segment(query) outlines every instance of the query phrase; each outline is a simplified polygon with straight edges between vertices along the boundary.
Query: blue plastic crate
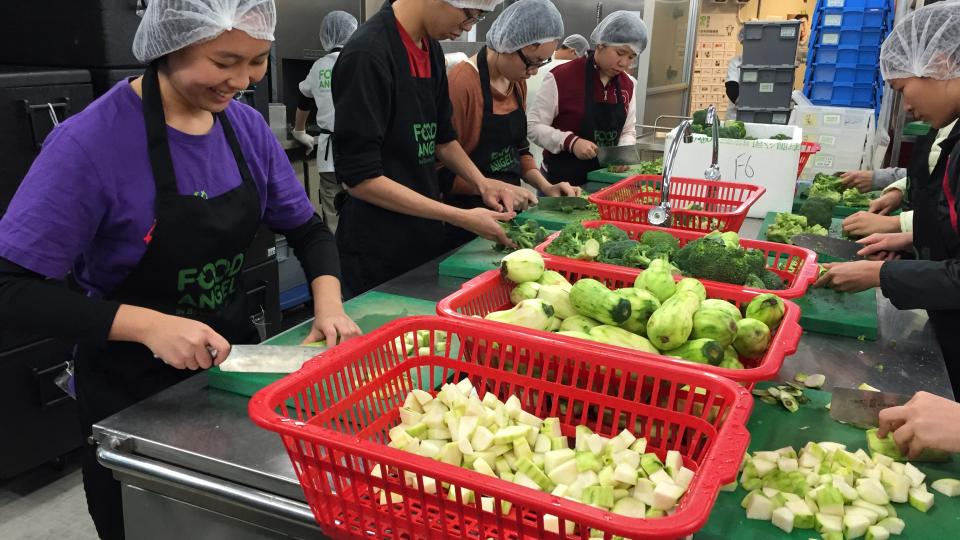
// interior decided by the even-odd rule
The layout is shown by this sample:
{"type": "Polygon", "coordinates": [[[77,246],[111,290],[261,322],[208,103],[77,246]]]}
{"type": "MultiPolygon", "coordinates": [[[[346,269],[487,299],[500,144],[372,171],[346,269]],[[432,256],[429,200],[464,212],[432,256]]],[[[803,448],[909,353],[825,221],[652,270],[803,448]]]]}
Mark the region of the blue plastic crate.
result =
{"type": "Polygon", "coordinates": [[[838,28],[842,29],[885,28],[889,14],[888,10],[882,9],[853,9],[845,7],[843,8],[825,8],[814,21],[814,25],[825,30],[838,28]]]}
{"type": "Polygon", "coordinates": [[[826,8],[852,8],[856,9],[869,8],[884,8],[893,9],[892,0],[820,0],[817,5],[818,10],[826,8]]]}
{"type": "Polygon", "coordinates": [[[880,47],[861,47],[850,45],[837,46],[831,45],[814,45],[811,49],[810,57],[813,59],[808,61],[808,65],[831,64],[858,65],[870,65],[877,66],[879,61],[880,47]]]}
{"type": "Polygon", "coordinates": [[[857,29],[849,28],[841,28],[823,29],[820,33],[817,44],[823,46],[844,46],[865,47],[879,47],[884,37],[885,33],[884,28],[878,27],[876,28],[861,28],[857,29]]]}
{"type": "Polygon", "coordinates": [[[845,82],[867,84],[871,84],[877,81],[878,73],[875,65],[871,66],[850,64],[822,64],[814,63],[809,70],[812,74],[812,82],[845,82]]]}
{"type": "Polygon", "coordinates": [[[872,107],[876,105],[874,101],[876,97],[874,84],[867,84],[832,82],[813,82],[807,89],[807,96],[816,103],[839,106],[872,107]]]}

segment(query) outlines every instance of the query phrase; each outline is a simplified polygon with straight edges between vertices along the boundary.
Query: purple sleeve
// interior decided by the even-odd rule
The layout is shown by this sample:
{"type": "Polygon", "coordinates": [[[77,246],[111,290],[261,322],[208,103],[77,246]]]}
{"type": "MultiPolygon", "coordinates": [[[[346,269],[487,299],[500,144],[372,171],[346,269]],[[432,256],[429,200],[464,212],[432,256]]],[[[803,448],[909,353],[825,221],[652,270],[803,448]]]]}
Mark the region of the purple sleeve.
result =
{"type": "Polygon", "coordinates": [[[42,150],[30,168],[0,223],[0,256],[20,266],[49,278],[63,279],[72,268],[76,260],[91,244],[108,207],[108,201],[113,187],[104,185],[94,163],[69,132],[62,128],[54,130],[47,138],[42,150]]]}
{"type": "Polygon", "coordinates": [[[289,230],[305,224],[316,213],[285,152],[265,122],[260,122],[263,147],[268,152],[267,163],[268,176],[267,181],[267,198],[263,221],[270,228],[276,230],[289,230]]]}

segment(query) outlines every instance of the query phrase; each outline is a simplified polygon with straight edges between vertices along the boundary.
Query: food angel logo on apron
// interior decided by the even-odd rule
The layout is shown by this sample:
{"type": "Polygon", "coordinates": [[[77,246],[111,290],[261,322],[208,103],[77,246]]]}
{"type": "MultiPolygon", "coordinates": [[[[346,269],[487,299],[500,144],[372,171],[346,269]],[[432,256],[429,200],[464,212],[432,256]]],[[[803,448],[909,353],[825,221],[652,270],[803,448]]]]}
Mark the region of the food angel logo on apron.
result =
{"type": "Polygon", "coordinates": [[[424,123],[413,123],[413,133],[418,149],[418,160],[421,165],[435,162],[436,144],[437,126],[437,122],[428,122],[424,123]]]}

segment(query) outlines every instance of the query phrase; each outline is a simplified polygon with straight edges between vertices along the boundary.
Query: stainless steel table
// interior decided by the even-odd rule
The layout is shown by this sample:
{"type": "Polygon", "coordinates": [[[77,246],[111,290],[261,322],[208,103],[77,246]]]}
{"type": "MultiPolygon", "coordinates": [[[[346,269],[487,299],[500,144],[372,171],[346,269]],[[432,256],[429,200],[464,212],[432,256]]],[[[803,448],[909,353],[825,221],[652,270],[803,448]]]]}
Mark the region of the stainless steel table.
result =
{"type": "MultiPolygon", "coordinates": [[[[207,388],[203,373],[103,421],[94,427],[94,437],[101,442],[100,459],[123,484],[125,515],[128,537],[146,540],[166,538],[242,539],[267,538],[321,538],[278,436],[255,427],[246,415],[247,398],[207,388]]],[[[828,390],[833,386],[855,386],[863,381],[886,390],[908,393],[921,389],[952,397],[943,361],[923,312],[900,312],[880,297],[880,339],[876,342],[804,333],[797,353],[786,361],[780,377],[791,378],[796,371],[826,373],[828,390]]],[[[450,293],[463,281],[437,277],[437,259],[382,286],[377,290],[435,301],[450,293]]],[[[747,220],[742,234],[748,238],[759,228],[760,220],[747,220]]]]}

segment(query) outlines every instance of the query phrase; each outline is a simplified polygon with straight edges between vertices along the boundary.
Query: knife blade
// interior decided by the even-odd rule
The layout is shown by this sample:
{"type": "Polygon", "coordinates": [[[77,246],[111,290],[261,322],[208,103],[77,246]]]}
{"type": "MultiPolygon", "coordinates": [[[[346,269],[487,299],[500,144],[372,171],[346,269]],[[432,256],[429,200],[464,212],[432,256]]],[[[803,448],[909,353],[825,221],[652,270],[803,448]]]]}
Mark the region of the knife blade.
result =
{"type": "Polygon", "coordinates": [[[291,373],[298,370],[307,361],[325,352],[329,347],[305,346],[249,345],[233,345],[227,359],[218,366],[224,372],[272,373],[291,373]]]}
{"type": "Polygon", "coordinates": [[[833,419],[860,427],[877,427],[879,423],[879,412],[884,409],[905,404],[911,397],[894,393],[836,387],[833,391],[832,400],[830,406],[830,414],[833,419]]]}
{"type": "Polygon", "coordinates": [[[856,253],[865,247],[857,242],[846,240],[811,234],[799,234],[792,237],[791,241],[794,245],[812,250],[817,253],[829,256],[844,261],[852,261],[865,259],[856,253]]]}
{"type": "Polygon", "coordinates": [[[597,156],[599,162],[602,167],[625,165],[635,165],[641,161],[639,153],[636,145],[626,145],[622,146],[598,147],[597,156]]]}

